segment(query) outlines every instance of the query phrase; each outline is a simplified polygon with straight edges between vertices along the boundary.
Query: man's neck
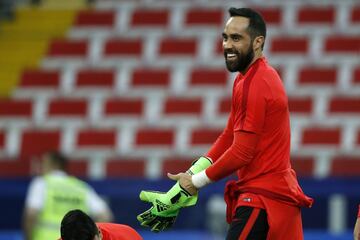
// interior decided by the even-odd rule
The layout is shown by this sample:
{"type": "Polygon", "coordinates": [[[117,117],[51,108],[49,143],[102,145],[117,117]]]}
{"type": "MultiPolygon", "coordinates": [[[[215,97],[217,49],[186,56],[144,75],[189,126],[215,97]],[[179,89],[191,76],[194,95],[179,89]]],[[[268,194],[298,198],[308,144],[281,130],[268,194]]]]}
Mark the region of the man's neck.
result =
{"type": "Polygon", "coordinates": [[[241,74],[244,75],[245,75],[248,70],[255,61],[260,58],[264,56],[263,55],[262,51],[258,53],[257,54],[256,52],[254,57],[248,66],[244,71],[240,71],[241,74]]]}

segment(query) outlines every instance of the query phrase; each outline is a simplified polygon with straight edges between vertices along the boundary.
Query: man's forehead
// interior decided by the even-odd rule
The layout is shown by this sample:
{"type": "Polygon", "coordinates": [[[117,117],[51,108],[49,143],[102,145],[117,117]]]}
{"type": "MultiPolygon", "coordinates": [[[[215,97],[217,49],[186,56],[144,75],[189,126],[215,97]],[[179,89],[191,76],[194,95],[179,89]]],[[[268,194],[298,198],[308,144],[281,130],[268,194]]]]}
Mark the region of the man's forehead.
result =
{"type": "Polygon", "coordinates": [[[237,16],[236,16],[229,18],[229,19],[226,24],[224,30],[226,32],[237,33],[241,33],[247,30],[249,23],[249,19],[245,17],[237,16]]]}

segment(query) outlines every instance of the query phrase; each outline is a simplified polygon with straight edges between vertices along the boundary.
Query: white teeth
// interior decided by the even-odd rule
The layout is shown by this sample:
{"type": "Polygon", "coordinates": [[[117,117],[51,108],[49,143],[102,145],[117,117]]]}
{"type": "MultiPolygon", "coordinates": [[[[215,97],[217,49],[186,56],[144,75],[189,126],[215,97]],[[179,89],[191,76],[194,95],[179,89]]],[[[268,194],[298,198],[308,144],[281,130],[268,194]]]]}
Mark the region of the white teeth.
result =
{"type": "Polygon", "coordinates": [[[232,54],[228,53],[227,56],[228,57],[235,57],[236,55],[237,54],[232,54]]]}

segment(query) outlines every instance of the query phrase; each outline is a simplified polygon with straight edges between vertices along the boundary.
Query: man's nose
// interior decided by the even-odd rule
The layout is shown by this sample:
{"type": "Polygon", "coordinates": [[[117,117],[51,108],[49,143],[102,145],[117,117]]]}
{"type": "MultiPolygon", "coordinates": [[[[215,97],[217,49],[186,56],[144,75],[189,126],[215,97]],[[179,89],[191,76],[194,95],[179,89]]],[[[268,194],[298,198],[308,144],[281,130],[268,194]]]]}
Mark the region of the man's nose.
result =
{"type": "Polygon", "coordinates": [[[223,45],[222,43],[223,47],[223,50],[228,50],[232,49],[232,45],[230,40],[226,40],[228,41],[223,41],[223,45]]]}

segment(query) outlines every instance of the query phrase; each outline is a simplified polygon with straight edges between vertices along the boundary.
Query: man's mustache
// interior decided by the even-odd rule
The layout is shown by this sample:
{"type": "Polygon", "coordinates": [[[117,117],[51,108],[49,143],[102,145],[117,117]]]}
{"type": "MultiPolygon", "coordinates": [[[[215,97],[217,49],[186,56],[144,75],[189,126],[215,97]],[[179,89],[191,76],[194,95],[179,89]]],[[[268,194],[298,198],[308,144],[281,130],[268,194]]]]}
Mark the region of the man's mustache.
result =
{"type": "Polygon", "coordinates": [[[240,53],[238,51],[234,50],[224,50],[224,56],[226,56],[228,54],[234,54],[238,55],[240,53]]]}
{"type": "Polygon", "coordinates": [[[238,51],[234,50],[224,50],[224,53],[228,54],[226,53],[235,54],[240,53],[238,51]]]}

